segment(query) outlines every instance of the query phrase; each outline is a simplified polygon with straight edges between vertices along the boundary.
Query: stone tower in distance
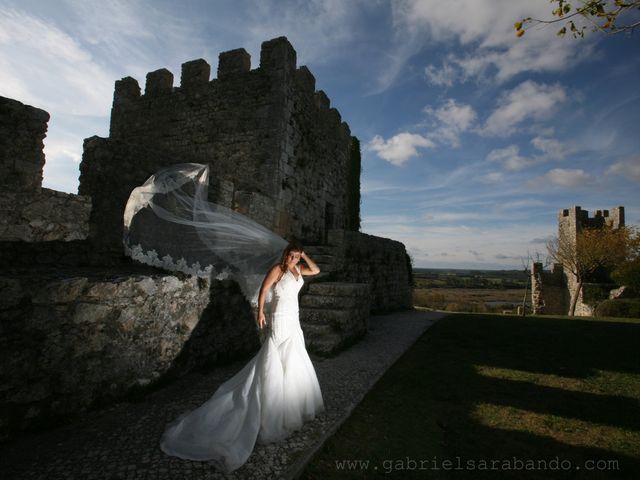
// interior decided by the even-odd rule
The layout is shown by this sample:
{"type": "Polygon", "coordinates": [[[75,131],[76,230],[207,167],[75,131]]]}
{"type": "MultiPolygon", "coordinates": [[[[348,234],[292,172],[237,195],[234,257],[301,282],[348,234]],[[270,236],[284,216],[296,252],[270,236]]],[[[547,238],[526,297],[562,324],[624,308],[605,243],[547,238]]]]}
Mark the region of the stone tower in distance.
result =
{"type": "Polygon", "coordinates": [[[559,211],[558,216],[558,234],[560,238],[569,238],[575,242],[578,234],[584,228],[601,228],[605,225],[614,228],[624,227],[625,223],[624,206],[615,207],[611,210],[596,210],[594,217],[589,217],[589,212],[586,210],[582,210],[580,206],[575,206],[571,208],[559,211]]]}
{"type": "MultiPolygon", "coordinates": [[[[572,295],[577,287],[577,280],[571,270],[560,264],[554,264],[552,272],[544,272],[542,263],[534,263],[532,270],[532,305],[533,313],[557,314],[565,315],[569,312],[572,295]]],[[[625,226],[625,211],[623,206],[616,207],[611,210],[596,210],[594,216],[590,218],[588,210],[583,210],[579,205],[566,209],[560,210],[558,214],[558,238],[575,244],[579,233],[585,228],[602,228],[606,226],[616,229],[625,226]]],[[[575,316],[589,316],[593,314],[593,310],[591,306],[584,302],[584,294],[580,291],[576,304],[575,316]]]]}

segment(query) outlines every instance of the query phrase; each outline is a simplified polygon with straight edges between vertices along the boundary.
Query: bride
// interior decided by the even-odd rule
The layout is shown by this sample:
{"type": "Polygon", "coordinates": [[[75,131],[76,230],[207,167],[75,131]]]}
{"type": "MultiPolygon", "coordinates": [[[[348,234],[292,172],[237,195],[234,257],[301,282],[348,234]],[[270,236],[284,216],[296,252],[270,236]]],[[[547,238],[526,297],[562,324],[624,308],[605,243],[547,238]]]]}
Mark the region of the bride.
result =
{"type": "Polygon", "coordinates": [[[324,403],[315,371],[307,352],[299,320],[298,294],[304,283],[303,276],[319,274],[320,268],[305,254],[300,243],[286,241],[259,223],[233,210],[208,201],[209,166],[196,163],[174,164],[155,173],[142,185],[133,190],[126,205],[124,216],[124,252],[138,262],[209,278],[232,278],[237,281],[246,298],[257,310],[257,323],[265,338],[259,351],[236,375],[221,385],[206,402],[194,410],[186,412],[168,424],[159,445],[167,455],[194,460],[211,460],[229,473],[245,464],[256,443],[275,442],[282,439],[324,410],[324,403]],[[264,310],[270,298],[271,309],[264,310]]]}
{"type": "Polygon", "coordinates": [[[160,447],[166,454],[192,460],[214,460],[228,473],[243,465],[253,450],[255,442],[268,443],[282,439],[324,410],[324,403],[315,371],[306,350],[298,314],[298,294],[303,284],[303,275],[317,275],[320,269],[304,252],[300,244],[292,242],[284,250],[280,264],[273,266],[264,278],[259,295],[257,320],[259,327],[269,329],[260,350],[241,371],[220,386],[210,399],[193,411],[184,413],[169,424],[161,439],[160,447]],[[273,294],[270,322],[266,321],[264,310],[266,297],[271,288],[273,294]],[[307,265],[298,265],[302,258],[307,265]]]}

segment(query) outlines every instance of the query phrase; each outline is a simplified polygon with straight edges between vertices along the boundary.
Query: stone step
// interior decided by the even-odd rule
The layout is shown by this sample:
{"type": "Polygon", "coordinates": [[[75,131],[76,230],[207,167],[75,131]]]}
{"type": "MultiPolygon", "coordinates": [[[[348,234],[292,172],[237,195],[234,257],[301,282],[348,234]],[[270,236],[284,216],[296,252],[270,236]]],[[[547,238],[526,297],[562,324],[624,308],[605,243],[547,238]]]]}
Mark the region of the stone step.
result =
{"type": "Polygon", "coordinates": [[[329,357],[338,353],[341,349],[343,344],[345,343],[343,338],[337,334],[329,335],[312,339],[305,339],[305,343],[308,350],[320,356],[329,357]]]}
{"type": "Polygon", "coordinates": [[[312,258],[317,255],[334,255],[335,253],[336,247],[332,246],[324,245],[313,245],[309,246],[305,246],[304,251],[312,258]]]}
{"type": "Polygon", "coordinates": [[[325,295],[316,295],[307,293],[300,298],[300,307],[324,308],[343,309],[353,309],[359,307],[362,303],[360,299],[362,297],[341,296],[325,295]]]}
{"type": "Polygon", "coordinates": [[[309,284],[309,288],[313,284],[321,283],[325,283],[332,278],[332,272],[328,270],[323,270],[321,266],[321,271],[319,274],[311,276],[305,276],[304,279],[305,283],[309,284]]]}
{"type": "Polygon", "coordinates": [[[319,339],[323,338],[327,336],[336,335],[335,331],[331,325],[323,324],[317,324],[301,323],[301,327],[303,331],[306,340],[312,340],[319,339]]]}
{"type": "Polygon", "coordinates": [[[303,332],[306,346],[308,350],[316,354],[324,356],[331,356],[338,352],[344,341],[344,336],[334,330],[333,326],[326,324],[316,324],[302,323],[301,325],[303,332]]]}
{"type": "Polygon", "coordinates": [[[308,294],[331,296],[362,297],[368,296],[370,292],[370,287],[368,284],[358,283],[332,282],[318,282],[309,286],[308,294]]]}
{"type": "Polygon", "coordinates": [[[320,308],[305,307],[300,309],[300,319],[301,323],[315,324],[318,325],[331,325],[336,329],[340,329],[342,325],[348,325],[352,320],[356,314],[355,312],[350,309],[320,308]]]}
{"type": "Polygon", "coordinates": [[[326,263],[328,264],[316,262],[319,268],[320,268],[321,272],[334,272],[337,270],[334,264],[332,263],[326,263]]]}
{"type": "Polygon", "coordinates": [[[305,335],[305,343],[308,349],[312,352],[319,355],[328,357],[336,354],[353,344],[366,335],[366,328],[362,328],[356,331],[353,331],[346,335],[343,333],[326,333],[316,336],[312,334],[307,337],[305,335]]]}
{"type": "Polygon", "coordinates": [[[334,255],[322,254],[312,254],[314,255],[309,254],[312,260],[318,264],[330,264],[334,263],[335,257],[334,255]]]}

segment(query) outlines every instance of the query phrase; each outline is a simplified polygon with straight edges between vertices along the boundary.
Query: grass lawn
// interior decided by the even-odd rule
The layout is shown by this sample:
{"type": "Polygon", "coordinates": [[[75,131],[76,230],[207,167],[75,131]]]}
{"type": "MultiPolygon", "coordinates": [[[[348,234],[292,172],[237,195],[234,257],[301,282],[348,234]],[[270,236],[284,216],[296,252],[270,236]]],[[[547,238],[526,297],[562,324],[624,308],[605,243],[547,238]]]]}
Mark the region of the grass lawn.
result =
{"type": "Polygon", "coordinates": [[[367,395],[351,416],[315,457],[301,477],[305,479],[348,478],[536,478],[640,478],[640,319],[603,319],[556,317],[526,317],[468,314],[452,314],[436,323],[388,371],[367,395]]]}

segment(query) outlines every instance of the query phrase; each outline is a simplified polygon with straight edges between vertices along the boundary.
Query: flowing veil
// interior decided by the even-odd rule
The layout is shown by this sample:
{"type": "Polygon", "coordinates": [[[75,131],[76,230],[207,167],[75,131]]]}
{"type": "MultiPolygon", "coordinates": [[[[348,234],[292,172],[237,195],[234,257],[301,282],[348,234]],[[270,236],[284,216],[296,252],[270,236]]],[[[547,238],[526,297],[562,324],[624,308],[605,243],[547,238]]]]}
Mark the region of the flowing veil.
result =
{"type": "Polygon", "coordinates": [[[209,166],[196,163],[174,164],[157,172],[143,184],[132,191],[125,208],[123,242],[126,255],[139,262],[187,274],[218,279],[231,278],[238,282],[245,296],[253,306],[257,305],[259,291],[263,278],[271,266],[278,263],[287,241],[253,220],[228,208],[208,201],[209,166]]]}

